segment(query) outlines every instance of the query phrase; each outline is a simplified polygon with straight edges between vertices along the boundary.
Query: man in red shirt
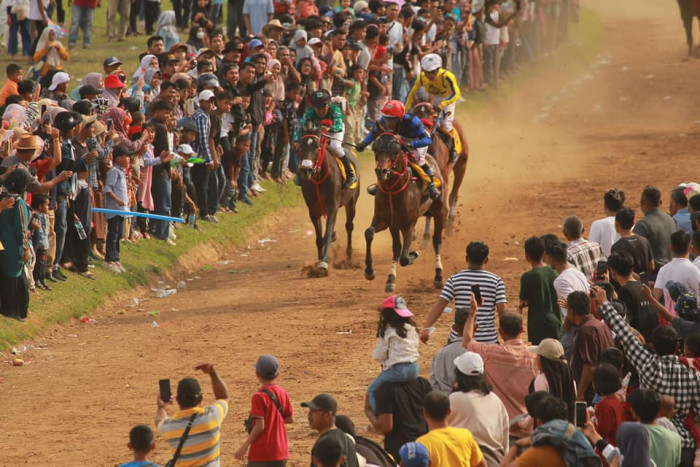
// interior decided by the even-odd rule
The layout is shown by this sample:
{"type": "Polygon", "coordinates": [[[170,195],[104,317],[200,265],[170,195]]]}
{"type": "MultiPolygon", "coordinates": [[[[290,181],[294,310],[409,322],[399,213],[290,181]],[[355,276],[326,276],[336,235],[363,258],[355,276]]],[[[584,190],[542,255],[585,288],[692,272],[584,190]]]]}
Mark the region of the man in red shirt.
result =
{"type": "Polygon", "coordinates": [[[294,422],[293,411],[289,397],[285,389],[275,383],[275,380],[279,374],[279,361],[272,355],[262,355],[255,365],[256,375],[261,385],[260,389],[252,396],[250,413],[253,423],[249,436],[235,454],[236,459],[243,460],[249,448],[248,459],[248,467],[281,467],[286,465],[286,461],[289,456],[288,441],[285,424],[294,422]]]}

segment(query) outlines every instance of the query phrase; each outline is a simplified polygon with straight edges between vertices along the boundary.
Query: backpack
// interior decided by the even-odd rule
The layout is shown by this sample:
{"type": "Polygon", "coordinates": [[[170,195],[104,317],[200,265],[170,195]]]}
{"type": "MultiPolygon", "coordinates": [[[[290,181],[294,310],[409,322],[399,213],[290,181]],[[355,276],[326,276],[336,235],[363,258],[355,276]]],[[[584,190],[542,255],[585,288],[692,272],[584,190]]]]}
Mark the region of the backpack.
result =
{"type": "Polygon", "coordinates": [[[552,420],[535,429],[531,436],[532,446],[545,445],[549,445],[555,447],[560,453],[569,467],[602,467],[602,462],[591,446],[584,434],[573,425],[565,420],[552,420]]]}
{"type": "Polygon", "coordinates": [[[381,467],[396,467],[396,461],[377,443],[370,439],[359,436],[355,436],[356,452],[366,458],[367,458],[368,463],[372,463],[381,467]]]}

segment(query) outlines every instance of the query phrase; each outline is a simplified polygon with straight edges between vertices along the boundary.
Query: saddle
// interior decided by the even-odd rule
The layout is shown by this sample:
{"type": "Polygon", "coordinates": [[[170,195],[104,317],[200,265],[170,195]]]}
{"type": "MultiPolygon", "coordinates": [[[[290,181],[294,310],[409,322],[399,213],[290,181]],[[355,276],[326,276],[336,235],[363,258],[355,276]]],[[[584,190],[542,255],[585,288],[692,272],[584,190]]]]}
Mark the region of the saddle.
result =
{"type": "MultiPolygon", "coordinates": [[[[421,166],[409,159],[409,165],[415,176],[415,177],[419,179],[423,187],[427,186],[430,182],[430,179],[421,166]]],[[[441,181],[438,177],[434,177],[434,182],[436,187],[439,188],[441,187],[441,181]]]]}
{"type": "MultiPolygon", "coordinates": [[[[347,174],[345,170],[345,167],[342,161],[338,156],[334,155],[333,154],[333,158],[337,164],[340,170],[342,179],[342,184],[343,182],[344,184],[347,179],[347,174]]],[[[355,173],[358,173],[358,169],[356,164],[352,161],[349,161],[352,165],[355,171],[355,173]]],[[[357,188],[357,182],[354,183],[354,184],[349,187],[349,189],[353,189],[357,188]]]]}
{"type": "MultiPolygon", "coordinates": [[[[455,143],[455,149],[458,155],[462,153],[463,147],[461,139],[458,132],[453,128],[450,133],[455,143]]],[[[429,132],[432,132],[433,127],[434,123],[433,120],[424,117],[421,121],[429,132]]]]}

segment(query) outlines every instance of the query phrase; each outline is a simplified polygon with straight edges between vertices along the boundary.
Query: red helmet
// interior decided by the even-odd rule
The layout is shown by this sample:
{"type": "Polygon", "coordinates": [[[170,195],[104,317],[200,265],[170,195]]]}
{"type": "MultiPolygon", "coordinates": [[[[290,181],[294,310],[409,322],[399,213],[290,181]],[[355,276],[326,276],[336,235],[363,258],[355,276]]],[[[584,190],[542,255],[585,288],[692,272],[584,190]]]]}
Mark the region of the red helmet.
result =
{"type": "Polygon", "coordinates": [[[404,117],[406,113],[404,105],[400,101],[396,100],[389,100],[384,106],[381,110],[382,117],[399,118],[404,117]]]}

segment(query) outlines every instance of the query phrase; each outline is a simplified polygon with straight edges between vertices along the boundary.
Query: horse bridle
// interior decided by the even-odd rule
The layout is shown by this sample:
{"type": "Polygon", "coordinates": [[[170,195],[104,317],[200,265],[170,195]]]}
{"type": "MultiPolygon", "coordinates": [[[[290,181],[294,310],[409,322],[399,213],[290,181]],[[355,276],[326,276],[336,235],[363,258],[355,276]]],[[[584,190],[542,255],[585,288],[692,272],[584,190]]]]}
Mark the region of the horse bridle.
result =
{"type": "MultiPolygon", "coordinates": [[[[330,175],[330,167],[327,167],[326,173],[319,180],[318,175],[322,168],[324,163],[327,151],[326,143],[327,139],[325,135],[321,133],[321,136],[313,134],[302,135],[302,141],[310,139],[318,140],[318,154],[316,161],[312,170],[311,179],[314,183],[319,184],[323,182],[330,175]]],[[[302,159],[302,168],[303,166],[303,161],[307,160],[311,161],[311,159],[302,159]]]]}

